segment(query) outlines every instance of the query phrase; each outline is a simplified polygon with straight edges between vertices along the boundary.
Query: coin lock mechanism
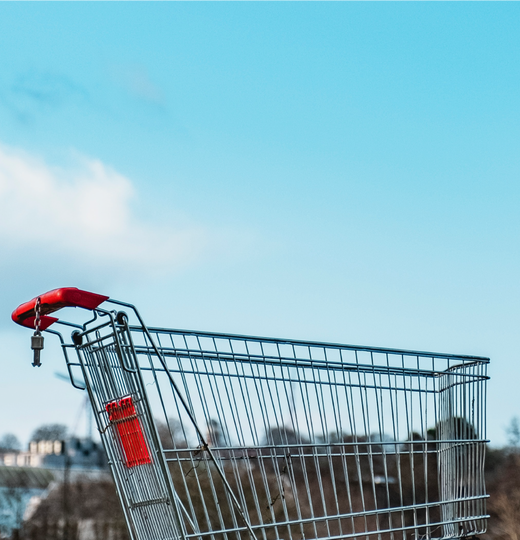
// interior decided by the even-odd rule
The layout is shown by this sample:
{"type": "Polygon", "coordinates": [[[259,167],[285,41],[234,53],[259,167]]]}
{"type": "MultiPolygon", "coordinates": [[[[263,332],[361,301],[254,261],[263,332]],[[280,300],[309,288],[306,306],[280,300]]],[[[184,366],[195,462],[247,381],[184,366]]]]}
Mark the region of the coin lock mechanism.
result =
{"type": "Polygon", "coordinates": [[[35,330],[34,334],[31,338],[31,348],[34,352],[34,356],[32,365],[38,368],[41,364],[40,357],[40,353],[44,346],[44,338],[41,334],[40,329],[40,321],[41,301],[39,296],[36,301],[35,308],[35,322],[34,320],[35,330]]]}

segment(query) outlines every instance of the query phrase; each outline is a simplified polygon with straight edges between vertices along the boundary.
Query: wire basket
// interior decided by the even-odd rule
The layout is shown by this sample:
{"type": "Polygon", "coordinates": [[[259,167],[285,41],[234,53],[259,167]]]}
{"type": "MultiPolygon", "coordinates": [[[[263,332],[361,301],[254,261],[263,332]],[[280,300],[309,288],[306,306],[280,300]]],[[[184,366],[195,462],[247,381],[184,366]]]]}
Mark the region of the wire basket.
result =
{"type": "Polygon", "coordinates": [[[60,336],[72,383],[88,392],[131,535],[135,540],[198,539],[256,539],[423,538],[462,538],[485,532],[486,526],[484,463],[486,442],[485,405],[488,358],[146,327],[134,306],[75,289],[54,290],[36,299],[17,308],[12,319],[31,328],[38,319],[40,328],[60,336]],[[93,310],[95,316],[75,330],[69,342],[47,326],[58,320],[47,314],[69,304],[93,310]],[[100,309],[101,302],[112,303],[117,310],[100,309]]]}

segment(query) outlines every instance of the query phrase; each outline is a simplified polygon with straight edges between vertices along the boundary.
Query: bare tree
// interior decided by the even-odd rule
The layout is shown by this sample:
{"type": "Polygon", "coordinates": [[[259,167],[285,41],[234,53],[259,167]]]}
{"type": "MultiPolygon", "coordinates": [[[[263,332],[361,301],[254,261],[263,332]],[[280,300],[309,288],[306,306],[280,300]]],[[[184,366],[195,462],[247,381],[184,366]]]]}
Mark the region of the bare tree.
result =
{"type": "Polygon", "coordinates": [[[220,447],[230,446],[229,435],[225,425],[222,425],[220,421],[215,419],[209,419],[207,426],[207,433],[206,435],[211,446],[220,447]]]}
{"type": "Polygon", "coordinates": [[[520,454],[501,451],[500,456],[493,456],[498,451],[490,452],[493,458],[487,471],[487,488],[490,495],[488,508],[491,518],[488,525],[488,532],[485,538],[497,540],[520,540],[520,454]]]}
{"type": "Polygon", "coordinates": [[[47,424],[37,427],[31,436],[31,440],[35,441],[50,440],[62,440],[66,438],[68,430],[67,426],[63,424],[47,424]]]}
{"type": "Polygon", "coordinates": [[[0,439],[0,452],[17,451],[21,450],[21,445],[19,439],[14,434],[10,433],[5,433],[0,439]]]}
{"type": "Polygon", "coordinates": [[[27,540],[70,540],[78,538],[80,529],[89,529],[89,538],[97,540],[128,540],[128,534],[124,518],[113,483],[108,480],[91,480],[86,477],[70,484],[68,488],[69,507],[67,516],[63,515],[62,489],[58,484],[40,504],[28,520],[24,523],[23,532],[23,538],[27,540]]]}
{"type": "Polygon", "coordinates": [[[185,448],[188,446],[184,431],[180,421],[174,418],[169,418],[167,423],[156,419],[155,421],[161,443],[164,449],[179,448],[185,448]]]}
{"type": "Polygon", "coordinates": [[[506,432],[508,436],[508,443],[509,447],[515,451],[518,451],[520,444],[520,422],[517,416],[514,416],[511,420],[510,425],[506,428],[506,432]]]}
{"type": "Polygon", "coordinates": [[[23,473],[23,471],[15,471],[18,473],[12,475],[4,481],[3,489],[0,494],[0,507],[5,514],[11,515],[11,525],[13,528],[12,532],[4,526],[0,530],[3,534],[7,534],[11,533],[11,538],[15,539],[19,538],[19,532],[23,522],[23,517],[28,495],[30,492],[30,481],[28,475],[23,473]]]}

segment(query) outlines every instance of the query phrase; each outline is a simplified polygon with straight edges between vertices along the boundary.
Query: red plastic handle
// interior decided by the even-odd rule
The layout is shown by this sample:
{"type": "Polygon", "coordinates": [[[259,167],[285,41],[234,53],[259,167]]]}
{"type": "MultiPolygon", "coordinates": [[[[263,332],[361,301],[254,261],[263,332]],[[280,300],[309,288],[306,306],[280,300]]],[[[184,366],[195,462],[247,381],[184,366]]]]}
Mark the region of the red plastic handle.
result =
{"type": "Polygon", "coordinates": [[[96,308],[109,297],[81,290],[74,287],[66,287],[53,290],[45,293],[19,306],[12,314],[12,320],[18,324],[30,328],[34,328],[35,316],[35,308],[38,297],[40,299],[40,330],[44,330],[59,319],[46,315],[65,307],[79,307],[91,310],[96,308]]]}

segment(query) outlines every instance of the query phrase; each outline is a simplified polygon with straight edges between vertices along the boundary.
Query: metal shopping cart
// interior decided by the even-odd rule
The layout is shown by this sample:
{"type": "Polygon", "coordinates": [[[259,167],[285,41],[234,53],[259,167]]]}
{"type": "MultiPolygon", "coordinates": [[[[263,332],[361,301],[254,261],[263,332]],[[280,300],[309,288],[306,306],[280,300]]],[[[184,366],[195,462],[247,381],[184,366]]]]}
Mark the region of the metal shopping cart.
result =
{"type": "Polygon", "coordinates": [[[132,540],[242,539],[275,540],[360,538],[401,539],[470,537],[485,531],[487,521],[484,482],[485,432],[486,358],[147,327],[133,305],[74,288],[62,288],[44,294],[16,308],[12,320],[35,330],[33,345],[37,366],[43,331],[59,336],[72,384],[88,392],[132,540]],[[49,313],[71,306],[92,310],[83,324],[59,321],[49,313]],[[75,327],[69,341],[49,326],[56,322],[75,327]]]}

